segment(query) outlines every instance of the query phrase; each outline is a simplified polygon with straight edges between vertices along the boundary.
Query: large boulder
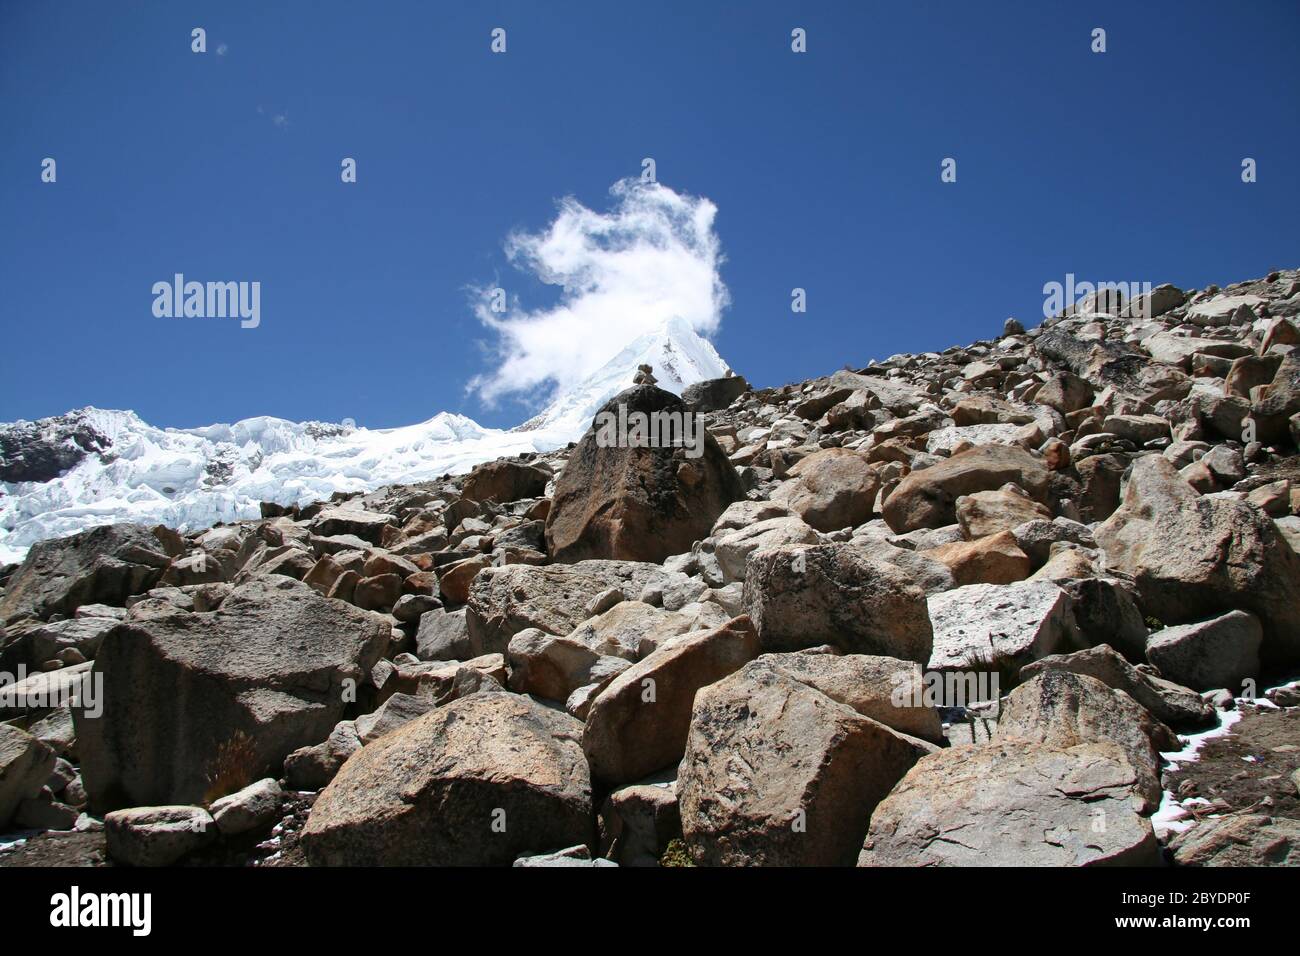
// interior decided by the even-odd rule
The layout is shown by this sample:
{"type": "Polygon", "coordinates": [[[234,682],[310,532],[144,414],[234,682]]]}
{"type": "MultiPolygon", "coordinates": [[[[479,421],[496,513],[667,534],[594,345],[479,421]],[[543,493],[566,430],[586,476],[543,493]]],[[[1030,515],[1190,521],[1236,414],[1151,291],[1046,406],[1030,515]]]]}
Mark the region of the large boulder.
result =
{"type": "Polygon", "coordinates": [[[1021,425],[1033,422],[1035,418],[1034,410],[1011,402],[986,392],[972,395],[956,402],[951,411],[951,416],[956,426],[961,427],[982,424],[992,424],[999,423],[1021,425]]]}
{"type": "Polygon", "coordinates": [[[744,581],[748,558],[753,552],[787,545],[816,544],[823,540],[816,530],[801,518],[794,516],[781,516],[761,520],[740,529],[726,529],[716,533],[713,550],[721,576],[721,582],[725,584],[744,581]]]}
{"type": "Polygon", "coordinates": [[[444,608],[435,608],[420,615],[416,638],[416,655],[423,661],[465,660],[479,655],[471,647],[468,629],[466,609],[449,611],[444,608]]]}
{"type": "Polygon", "coordinates": [[[1112,688],[1121,690],[1152,714],[1155,719],[1172,727],[1196,727],[1211,722],[1214,716],[1213,708],[1195,692],[1137,669],[1129,663],[1109,645],[1102,644],[1091,648],[1067,654],[1051,655],[1024,666],[1020,672],[1021,680],[1027,681],[1047,672],[1057,670],[1092,677],[1112,688]]]}
{"type": "Polygon", "coordinates": [[[792,408],[796,415],[809,421],[815,421],[828,413],[830,409],[858,394],[869,403],[870,397],[867,393],[839,387],[833,387],[802,393],[803,397],[796,400],[792,408]]]}
{"type": "Polygon", "coordinates": [[[382,574],[358,580],[354,589],[352,603],[363,609],[384,612],[390,611],[402,593],[402,578],[395,574],[382,574]]]}
{"type": "Polygon", "coordinates": [[[602,613],[583,622],[568,637],[582,644],[596,654],[616,657],[634,661],[675,636],[698,629],[695,618],[685,613],[668,611],[641,601],[621,601],[602,613]]]}
{"type": "Polygon", "coordinates": [[[1051,375],[1038,391],[1034,400],[1040,404],[1046,405],[1064,414],[1068,414],[1087,407],[1093,401],[1093,389],[1087,381],[1069,372],[1062,371],[1051,375]]]}
{"type": "Polygon", "coordinates": [[[1282,356],[1277,354],[1249,355],[1234,359],[1224,381],[1224,394],[1249,400],[1253,388],[1271,383],[1281,363],[1282,356]]]}
{"type": "Polygon", "coordinates": [[[1051,520],[1036,518],[1014,527],[1011,531],[1021,549],[1038,565],[1045,563],[1051,555],[1053,546],[1059,543],[1066,543],[1095,548],[1095,541],[1088,526],[1064,517],[1058,517],[1051,520]]]}
{"type": "Polygon", "coordinates": [[[295,750],[286,757],[284,765],[286,779],[290,789],[312,791],[321,789],[329,783],[349,757],[363,746],[354,721],[346,720],[338,723],[325,741],[295,750]]]}
{"type": "Polygon", "coordinates": [[[863,455],[844,448],[827,448],[800,460],[788,471],[788,479],[773,492],[772,500],[782,503],[816,530],[826,532],[857,526],[871,519],[880,482],[863,455]]]}
{"type": "Polygon", "coordinates": [[[1013,690],[1000,709],[997,730],[998,738],[1012,737],[1067,748],[1082,743],[1107,740],[1119,745],[1138,776],[1136,790],[1147,800],[1143,811],[1154,811],[1160,803],[1162,792],[1159,776],[1160,753],[1182,749],[1177,736],[1125,693],[1111,688],[1094,678],[1059,670],[1047,670],[1013,690]]]}
{"type": "Polygon", "coordinates": [[[1119,454],[1101,454],[1091,456],[1076,465],[1081,487],[1077,500],[1079,520],[1084,522],[1105,521],[1115,510],[1119,504],[1123,476],[1129,466],[1129,459],[1119,454]]]}
{"type": "Polygon", "coordinates": [[[732,375],[725,377],[700,381],[687,386],[681,393],[681,400],[687,408],[694,412],[707,412],[718,411],[726,408],[750,388],[744,376],[732,375]]]}
{"type": "Polygon", "coordinates": [[[995,490],[977,492],[959,497],[955,502],[956,517],[965,537],[971,540],[1013,529],[1029,521],[1052,518],[1050,509],[1032,498],[1016,485],[1010,484],[995,490]]]}
{"type": "Polygon", "coordinates": [[[600,655],[579,639],[549,635],[534,627],[520,632],[511,639],[506,654],[510,670],[509,685],[511,690],[553,700],[565,701],[574,690],[601,681],[601,671],[611,676],[630,666],[623,658],[600,655]]]}
{"type": "Polygon", "coordinates": [[[470,695],[414,720],[355,753],[315,801],[301,840],[312,865],[510,865],[519,855],[596,842],[589,771],[579,742],[582,725],[575,719],[518,694],[494,693],[470,695]]]}
{"type": "Polygon", "coordinates": [[[1101,431],[1129,441],[1140,447],[1148,442],[1168,437],[1170,432],[1169,422],[1164,416],[1152,414],[1140,415],[1109,415],[1101,422],[1101,431]]]}
{"type": "MultiPolygon", "coordinates": [[[[480,571],[492,565],[492,559],[486,555],[479,555],[474,557],[452,563],[444,568],[439,579],[439,592],[442,599],[450,605],[464,604],[468,598],[469,590],[474,579],[480,571]]],[[[366,581],[358,582],[356,603],[365,606],[359,599],[366,581]]],[[[400,594],[401,578],[397,582],[400,594]]],[[[394,575],[386,575],[382,577],[397,577],[394,575]]]]}
{"type": "Polygon", "coordinates": [[[462,490],[462,497],[468,501],[506,503],[542,496],[551,477],[549,472],[537,466],[515,461],[501,459],[476,466],[465,480],[462,490]]]}
{"type": "Polygon", "coordinates": [[[212,816],[201,807],[182,805],[167,805],[129,808],[108,813],[104,819],[107,854],[116,862],[138,867],[156,867],[167,866],[216,839],[218,830],[212,816]]]}
{"type": "Polygon", "coordinates": [[[677,789],[684,838],[697,863],[715,865],[849,865],[854,862],[873,809],[918,759],[938,748],[874,721],[760,659],[697,694],[684,758],[679,770],[677,789]]]}
{"type": "Polygon", "coordinates": [[[72,648],[84,659],[93,658],[107,633],[115,627],[119,619],[107,617],[78,616],[40,625],[29,632],[30,648],[29,658],[32,665],[40,666],[72,648]]]}
{"type": "Polygon", "coordinates": [[[725,531],[743,529],[776,518],[787,518],[793,516],[789,509],[783,504],[767,500],[757,500],[743,499],[730,504],[718,518],[711,529],[711,536],[720,537],[725,531]]]}
{"type": "Polygon", "coordinates": [[[960,496],[998,489],[1009,482],[1017,485],[1036,501],[1046,502],[1052,475],[1044,460],[1021,448],[1009,445],[983,445],[961,452],[926,468],[912,472],[898,484],[885,500],[882,509],[883,518],[895,532],[903,533],[920,528],[937,528],[957,521],[956,501],[960,496]]]}
{"type": "Polygon", "coordinates": [[[256,579],[235,589],[216,612],[203,613],[172,610],[125,622],[106,637],[95,662],[93,679],[103,681],[102,715],[80,706],[73,710],[86,789],[95,808],[205,802],[267,776],[279,776],[284,758],[294,749],[324,741],[389,642],[391,630],[386,620],[321,596],[306,584],[278,576],[256,579]]]}
{"type": "Polygon", "coordinates": [[[1241,690],[1243,681],[1259,677],[1259,650],[1263,636],[1259,620],[1247,611],[1233,611],[1211,620],[1166,628],[1149,635],[1146,646],[1146,657],[1165,678],[1198,691],[1226,688],[1235,692],[1241,690]]]}
{"type": "Polygon", "coordinates": [[[1186,320],[1192,324],[1202,326],[1221,326],[1243,321],[1255,322],[1254,310],[1267,303],[1263,297],[1251,294],[1239,295],[1218,294],[1213,297],[1192,303],[1188,306],[1186,320]]]}
{"type": "Polygon", "coordinates": [[[743,603],[759,634],[764,651],[788,651],[830,643],[847,652],[882,655],[924,663],[930,657],[932,634],[925,594],[901,567],[872,559],[848,544],[828,544],[805,547],[784,547],[756,552],[749,558],[749,571],[743,587],[743,603]]]}
{"type": "Polygon", "coordinates": [[[381,545],[384,528],[397,523],[395,515],[381,512],[373,512],[356,507],[326,507],[321,510],[311,522],[310,529],[316,535],[325,537],[343,535],[352,535],[372,545],[381,545]]]}
{"type": "Polygon", "coordinates": [[[81,697],[85,706],[98,712],[103,706],[101,687],[91,680],[92,661],[49,671],[39,671],[12,683],[0,683],[0,721],[20,717],[38,719],[56,709],[66,707],[81,697]]]}
{"type": "Polygon", "coordinates": [[[1134,597],[1135,591],[1128,582],[1113,578],[1087,577],[1058,583],[1073,600],[1074,616],[1082,643],[1088,646],[1110,644],[1135,662],[1144,659],[1148,634],[1148,627],[1134,597]]]}
{"type": "Polygon", "coordinates": [[[1231,867],[1300,866],[1300,820],[1280,816],[1272,817],[1262,814],[1242,814],[1201,820],[1169,842],[1175,864],[1179,866],[1231,867]]]}
{"type": "Polygon", "coordinates": [[[879,399],[864,389],[849,391],[845,398],[827,409],[825,414],[828,430],[833,432],[854,429],[871,430],[879,420],[874,410],[880,407],[879,399]]]}
{"type": "Polygon", "coordinates": [[[1271,383],[1263,389],[1259,399],[1252,407],[1251,414],[1257,425],[1257,438],[1266,443],[1296,441],[1289,433],[1289,419],[1300,410],[1300,351],[1292,351],[1285,355],[1271,383]]]}
{"type": "Polygon", "coordinates": [[[930,596],[928,600],[929,617],[933,627],[933,650],[927,666],[933,670],[979,670],[1021,666],[1033,660],[1073,648],[1077,633],[1071,598],[1062,588],[1049,581],[1027,581],[1007,585],[973,584],[930,596]]]}
{"type": "Polygon", "coordinates": [[[97,527],[68,537],[37,542],[30,548],[24,561],[9,579],[0,602],[0,624],[25,617],[48,618],[54,614],[70,615],[81,605],[98,603],[121,606],[129,596],[148,590],[160,577],[171,560],[161,541],[149,528],[131,523],[97,527]]]}
{"type": "Polygon", "coordinates": [[[623,866],[657,866],[670,842],[682,835],[676,792],[676,767],[671,772],[612,791],[603,804],[599,815],[601,855],[623,866]]]}
{"type": "Polygon", "coordinates": [[[1183,304],[1188,297],[1186,293],[1171,284],[1166,283],[1155,287],[1150,292],[1131,298],[1123,312],[1127,316],[1149,319],[1157,317],[1183,304]]]}
{"type": "Polygon", "coordinates": [[[512,636],[531,626],[558,636],[568,635],[588,617],[593,599],[611,590],[638,596],[648,584],[664,580],[668,574],[657,564],[592,560],[570,565],[510,565],[485,569],[476,574],[471,585],[466,606],[467,640],[473,654],[504,653],[512,636]]]}
{"type": "Polygon", "coordinates": [[[704,538],[726,506],[745,496],[739,477],[715,439],[674,394],[646,384],[621,392],[602,408],[593,427],[580,440],[557,483],[546,525],[546,538],[552,558],[563,563],[602,558],[660,562],[668,556],[689,551],[694,542],[704,538]],[[608,414],[636,422],[631,416],[675,416],[648,420],[685,422],[688,440],[700,439],[699,451],[649,441],[634,442],[635,435],[620,436],[614,445],[605,440],[610,430],[598,427],[608,414]]]}
{"type": "Polygon", "coordinates": [[[1138,777],[1119,744],[1096,740],[1067,747],[1007,737],[980,746],[962,745],[923,757],[875,810],[858,863],[864,866],[1015,866],[1158,865],[1161,851],[1148,818],[1141,814],[1144,798],[1136,792],[1138,777]]]}
{"type": "Polygon", "coordinates": [[[1147,357],[1134,351],[1127,344],[1116,341],[1099,341],[1082,338],[1072,331],[1057,327],[1039,336],[1035,343],[1038,351],[1044,356],[1064,363],[1069,370],[1099,387],[1111,386],[1124,392],[1144,396],[1150,391],[1147,381],[1151,373],[1147,357]]]}
{"type": "Polygon", "coordinates": [[[1199,391],[1190,396],[1189,404],[1195,413],[1195,421],[1199,421],[1208,435],[1234,441],[1238,440],[1242,437],[1244,424],[1251,411],[1250,403],[1247,399],[1233,395],[1226,395],[1208,391],[1199,391]]]}
{"type": "Polygon", "coordinates": [[[929,695],[920,663],[887,657],[855,654],[801,653],[762,654],[759,661],[793,679],[814,688],[834,700],[901,733],[939,744],[944,742],[942,725],[937,707],[926,702],[929,695]]]}
{"type": "Polygon", "coordinates": [[[911,575],[913,581],[928,595],[952,589],[958,585],[952,570],[947,565],[931,556],[901,547],[894,546],[885,541],[856,538],[850,542],[863,551],[868,557],[894,565],[911,575]]]}
{"type": "Polygon", "coordinates": [[[252,831],[268,829],[278,819],[283,797],[282,789],[276,779],[264,778],[234,793],[221,798],[211,804],[209,811],[220,833],[224,836],[234,836],[252,831]]]}
{"type": "Polygon", "coordinates": [[[1055,550],[1045,565],[1030,576],[1030,580],[1048,580],[1061,584],[1076,580],[1086,579],[1098,572],[1093,559],[1080,549],[1067,546],[1055,550]]]}
{"type": "Polygon", "coordinates": [[[1146,612],[1167,624],[1188,623],[1236,609],[1251,611],[1260,619],[1265,633],[1260,655],[1265,664],[1300,661],[1300,557],[1291,549],[1271,519],[1244,501],[1199,495],[1162,455],[1147,455],[1133,464],[1120,508],[1095,531],[1096,541],[1104,549],[1108,566],[1134,578],[1146,612]]]}
{"type": "Polygon", "coordinates": [[[592,858],[590,848],[583,843],[575,846],[561,849],[550,853],[520,856],[511,866],[519,868],[617,868],[620,864],[605,858],[592,858]]]}
{"type": "Polygon", "coordinates": [[[35,737],[16,727],[0,723],[0,833],[6,832],[20,803],[38,795],[55,767],[56,759],[55,751],[35,737]]]}
{"type": "Polygon", "coordinates": [[[864,390],[870,394],[885,408],[896,415],[909,415],[923,405],[933,401],[933,396],[923,387],[909,383],[901,379],[888,378],[880,374],[861,374],[844,368],[830,375],[828,382],[830,387],[852,390],[864,390]]]}
{"type": "MultiPolygon", "coordinates": [[[[193,552],[173,558],[159,580],[158,585],[180,587],[229,581],[237,569],[235,562],[236,552],[222,549],[211,551],[198,549],[193,552]]],[[[283,556],[278,567],[269,562],[259,567],[259,573],[281,573],[301,579],[304,575],[301,569],[304,563],[310,569],[312,563],[308,557],[297,563],[291,560],[292,552],[283,556]]]]}
{"type": "Polygon", "coordinates": [[[375,711],[361,716],[352,722],[359,739],[363,745],[371,743],[408,722],[434,709],[437,704],[432,695],[419,695],[397,692],[389,696],[375,711]]]}
{"type": "Polygon", "coordinates": [[[1031,559],[1022,551],[1012,531],[1004,530],[975,540],[950,542],[920,553],[924,556],[940,562],[949,569],[957,585],[988,584],[1008,584],[1024,580],[1034,571],[1031,559]]]}
{"type": "Polygon", "coordinates": [[[687,634],[673,639],[614,678],[591,704],[583,734],[583,746],[595,781],[612,785],[631,783],[655,771],[676,763],[682,756],[691,719],[691,709],[698,690],[727,676],[759,655],[759,638],[748,618],[741,616],[714,630],[687,634]]]}

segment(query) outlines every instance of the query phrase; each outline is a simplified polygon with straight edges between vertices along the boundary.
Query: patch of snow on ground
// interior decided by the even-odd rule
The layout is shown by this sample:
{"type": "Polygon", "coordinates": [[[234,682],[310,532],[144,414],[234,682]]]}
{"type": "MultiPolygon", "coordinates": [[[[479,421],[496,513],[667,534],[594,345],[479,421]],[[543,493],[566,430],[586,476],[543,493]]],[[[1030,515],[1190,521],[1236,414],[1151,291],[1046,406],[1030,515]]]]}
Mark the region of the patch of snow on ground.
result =
{"type": "Polygon", "coordinates": [[[31,836],[35,835],[39,831],[20,831],[16,833],[6,834],[0,834],[0,853],[8,851],[21,846],[26,843],[31,836]]]}
{"type": "MultiPolygon", "coordinates": [[[[1237,709],[1218,711],[1219,721],[1216,726],[1199,733],[1179,736],[1186,746],[1175,752],[1162,752],[1161,756],[1169,765],[1171,769],[1178,769],[1182,764],[1195,762],[1201,749],[1211,740],[1228,735],[1232,727],[1244,717],[1241,708],[1248,701],[1238,701],[1237,709]]],[[[1160,806],[1151,819],[1152,824],[1157,836],[1161,837],[1170,832],[1180,832],[1191,826],[1194,821],[1184,809],[1184,805],[1195,805],[1196,798],[1180,803],[1172,792],[1164,790],[1160,806]]]]}

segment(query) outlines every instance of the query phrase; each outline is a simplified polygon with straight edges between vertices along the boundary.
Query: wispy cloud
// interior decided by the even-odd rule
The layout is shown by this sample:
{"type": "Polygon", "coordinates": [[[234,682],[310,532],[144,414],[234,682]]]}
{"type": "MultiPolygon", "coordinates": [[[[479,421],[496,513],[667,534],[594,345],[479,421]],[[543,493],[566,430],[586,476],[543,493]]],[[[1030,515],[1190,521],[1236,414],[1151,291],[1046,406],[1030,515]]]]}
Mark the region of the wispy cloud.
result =
{"type": "Polygon", "coordinates": [[[256,112],[260,115],[265,115],[269,116],[273,124],[278,128],[285,129],[290,125],[287,111],[279,111],[269,110],[263,106],[259,105],[256,112]]]}
{"type": "Polygon", "coordinates": [[[730,297],[718,271],[724,260],[714,226],[717,208],[709,199],[680,194],[665,186],[624,179],[611,187],[612,209],[603,213],[591,210],[571,197],[560,200],[555,220],[538,233],[517,232],[508,237],[504,248],[512,264],[561,290],[559,302],[551,308],[527,310],[512,296],[505,312],[493,312],[491,289],[475,289],[474,314],[498,338],[489,348],[495,367],[471,380],[468,389],[490,405],[503,396],[530,394],[547,385],[559,390],[581,381],[618,353],[623,346],[671,318],[680,318],[705,336],[716,331],[730,297]]]}

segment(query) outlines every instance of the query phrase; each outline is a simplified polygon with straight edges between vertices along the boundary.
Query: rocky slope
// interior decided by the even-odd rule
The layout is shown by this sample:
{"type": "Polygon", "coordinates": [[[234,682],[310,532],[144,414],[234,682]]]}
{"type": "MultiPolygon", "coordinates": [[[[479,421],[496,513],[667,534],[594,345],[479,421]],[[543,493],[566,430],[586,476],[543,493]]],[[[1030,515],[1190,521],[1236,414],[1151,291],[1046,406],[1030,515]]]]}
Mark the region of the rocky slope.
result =
{"type": "MultiPolygon", "coordinates": [[[[191,533],[124,523],[38,543],[2,576],[0,670],[31,675],[0,691],[0,831],[24,829],[28,842],[0,858],[129,863],[644,865],[1215,865],[1300,863],[1294,760],[1300,665],[1300,271],[1287,271],[1220,290],[1155,289],[1146,303],[1087,302],[1029,332],[1011,319],[999,340],[889,360],[780,388],[753,390],[735,376],[665,392],[645,376],[603,406],[703,415],[709,432],[700,452],[595,440],[488,461],[464,475],[338,494],[315,504],[264,503],[261,516],[191,533]],[[1196,773],[1191,751],[1217,735],[1235,770],[1196,773]]],[[[49,456],[29,463],[41,474],[64,465],[49,456]]]]}

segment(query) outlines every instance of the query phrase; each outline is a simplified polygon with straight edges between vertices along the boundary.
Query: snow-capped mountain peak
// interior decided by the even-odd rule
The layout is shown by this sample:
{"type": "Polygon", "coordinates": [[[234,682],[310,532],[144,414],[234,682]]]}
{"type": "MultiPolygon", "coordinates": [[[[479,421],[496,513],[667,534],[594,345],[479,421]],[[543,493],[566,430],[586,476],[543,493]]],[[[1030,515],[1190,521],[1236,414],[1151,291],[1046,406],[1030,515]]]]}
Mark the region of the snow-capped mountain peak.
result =
{"type": "Polygon", "coordinates": [[[543,412],[516,428],[515,432],[552,431],[581,435],[602,406],[617,393],[631,386],[639,365],[651,365],[659,387],[679,395],[686,386],[696,382],[726,376],[731,369],[709,342],[697,333],[681,318],[671,318],[656,329],[633,340],[603,366],[580,384],[563,392],[543,412]]]}

